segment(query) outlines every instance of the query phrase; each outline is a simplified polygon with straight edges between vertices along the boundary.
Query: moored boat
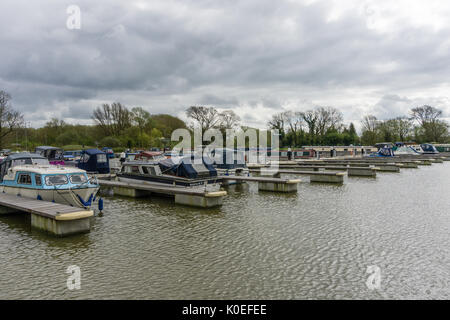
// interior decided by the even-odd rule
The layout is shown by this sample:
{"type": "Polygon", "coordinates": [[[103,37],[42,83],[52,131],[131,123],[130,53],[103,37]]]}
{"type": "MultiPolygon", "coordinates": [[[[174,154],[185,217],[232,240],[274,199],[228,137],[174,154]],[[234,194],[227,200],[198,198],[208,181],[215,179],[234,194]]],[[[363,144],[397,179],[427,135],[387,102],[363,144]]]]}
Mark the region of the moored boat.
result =
{"type": "Polygon", "coordinates": [[[65,164],[64,159],[64,151],[60,148],[48,146],[41,146],[35,148],[35,153],[39,154],[44,157],[48,159],[49,163],[53,165],[63,165],[65,164]]]}
{"type": "Polygon", "coordinates": [[[3,170],[3,165],[7,164],[2,162],[2,173],[0,185],[0,192],[16,195],[27,198],[54,202],[89,209],[94,202],[99,189],[99,185],[88,178],[86,171],[75,168],[55,166],[47,164],[21,164],[13,166],[3,170]]]}
{"type": "Polygon", "coordinates": [[[180,188],[186,188],[198,190],[213,191],[218,191],[220,188],[220,177],[218,177],[217,172],[210,164],[204,163],[200,158],[200,162],[194,161],[194,157],[184,157],[182,158],[176,158],[166,159],[159,162],[137,161],[128,161],[123,163],[121,171],[116,175],[119,181],[130,183],[144,183],[159,186],[170,186],[180,188]]]}

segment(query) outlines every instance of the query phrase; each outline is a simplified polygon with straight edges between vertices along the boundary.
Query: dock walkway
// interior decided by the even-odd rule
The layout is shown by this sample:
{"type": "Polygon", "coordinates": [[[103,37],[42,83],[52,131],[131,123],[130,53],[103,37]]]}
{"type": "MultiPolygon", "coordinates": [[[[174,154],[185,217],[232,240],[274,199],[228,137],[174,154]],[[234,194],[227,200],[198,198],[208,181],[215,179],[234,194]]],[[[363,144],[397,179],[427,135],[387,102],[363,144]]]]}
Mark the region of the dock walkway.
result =
{"type": "Polygon", "coordinates": [[[114,194],[136,198],[149,196],[150,194],[169,195],[175,197],[175,203],[180,204],[198,207],[213,207],[222,205],[223,199],[227,194],[227,191],[220,191],[212,192],[183,188],[172,186],[156,186],[143,183],[139,184],[135,184],[111,180],[97,179],[100,186],[113,188],[114,194]]]}
{"type": "Polygon", "coordinates": [[[59,236],[65,236],[71,234],[90,231],[90,224],[89,217],[93,216],[93,211],[62,204],[28,198],[19,196],[0,193],[0,213],[26,212],[31,214],[31,226],[46,231],[59,236]]]}

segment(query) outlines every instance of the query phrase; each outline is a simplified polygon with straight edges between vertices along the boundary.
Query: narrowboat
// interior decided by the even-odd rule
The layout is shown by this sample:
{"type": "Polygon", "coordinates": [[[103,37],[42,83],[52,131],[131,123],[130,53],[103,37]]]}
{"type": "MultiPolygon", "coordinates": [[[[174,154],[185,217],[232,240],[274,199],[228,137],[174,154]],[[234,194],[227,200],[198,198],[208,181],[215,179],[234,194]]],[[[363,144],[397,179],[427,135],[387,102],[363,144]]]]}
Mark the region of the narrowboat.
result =
{"type": "Polygon", "coordinates": [[[63,165],[65,164],[64,159],[64,151],[60,148],[48,146],[41,146],[35,148],[35,153],[39,154],[48,159],[50,164],[55,165],[63,165]]]}

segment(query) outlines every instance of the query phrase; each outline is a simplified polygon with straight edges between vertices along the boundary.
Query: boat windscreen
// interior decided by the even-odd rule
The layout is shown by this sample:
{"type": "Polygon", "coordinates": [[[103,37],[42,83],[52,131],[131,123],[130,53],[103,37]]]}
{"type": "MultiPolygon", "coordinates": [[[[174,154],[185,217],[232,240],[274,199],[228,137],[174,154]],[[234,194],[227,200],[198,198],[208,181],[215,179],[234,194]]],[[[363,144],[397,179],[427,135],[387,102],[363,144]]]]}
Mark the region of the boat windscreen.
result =
{"type": "Polygon", "coordinates": [[[63,185],[68,183],[68,179],[66,175],[48,175],[50,176],[46,176],[45,179],[46,185],[51,186],[59,185],[63,185]]]}

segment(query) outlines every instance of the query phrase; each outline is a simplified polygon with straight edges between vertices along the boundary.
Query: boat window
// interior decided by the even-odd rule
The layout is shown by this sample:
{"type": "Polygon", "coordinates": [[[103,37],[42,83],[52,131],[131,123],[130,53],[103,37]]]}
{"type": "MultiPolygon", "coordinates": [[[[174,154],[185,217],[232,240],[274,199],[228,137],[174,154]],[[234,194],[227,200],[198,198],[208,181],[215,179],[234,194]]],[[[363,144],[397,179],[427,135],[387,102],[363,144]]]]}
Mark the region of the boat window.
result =
{"type": "Polygon", "coordinates": [[[142,170],[144,174],[149,174],[149,168],[144,166],[143,168],[142,166],[142,170]]]}
{"type": "Polygon", "coordinates": [[[138,166],[132,166],[131,168],[131,172],[134,173],[140,173],[139,168],[138,166]]]}
{"type": "Polygon", "coordinates": [[[107,159],[106,154],[97,154],[97,163],[106,163],[107,161],[107,159]]]}
{"type": "Polygon", "coordinates": [[[46,185],[52,186],[53,185],[63,185],[68,183],[68,179],[66,175],[48,175],[50,176],[46,176],[45,179],[46,185]]]}
{"type": "Polygon", "coordinates": [[[70,176],[70,182],[74,184],[84,183],[87,182],[87,179],[85,175],[83,174],[74,174],[70,176]]]}
{"type": "Polygon", "coordinates": [[[35,182],[37,186],[41,186],[42,184],[42,182],[41,175],[37,175],[36,173],[35,178],[35,182]]]}
{"type": "Polygon", "coordinates": [[[18,179],[18,183],[21,184],[25,184],[30,185],[32,184],[31,175],[29,174],[20,174],[18,179]]]}
{"type": "Polygon", "coordinates": [[[80,159],[80,162],[85,163],[87,163],[88,162],[90,157],[89,155],[85,153],[85,154],[82,155],[80,159]]]}

